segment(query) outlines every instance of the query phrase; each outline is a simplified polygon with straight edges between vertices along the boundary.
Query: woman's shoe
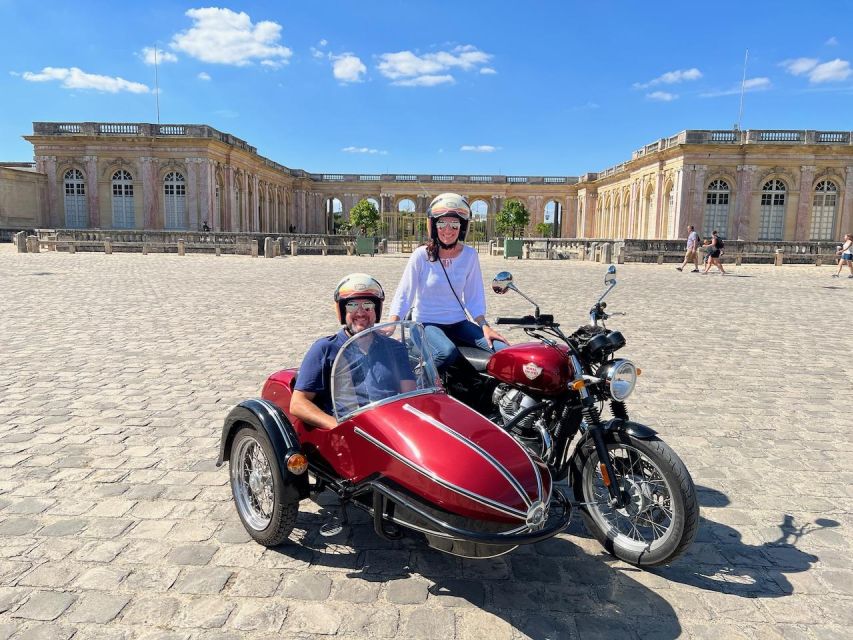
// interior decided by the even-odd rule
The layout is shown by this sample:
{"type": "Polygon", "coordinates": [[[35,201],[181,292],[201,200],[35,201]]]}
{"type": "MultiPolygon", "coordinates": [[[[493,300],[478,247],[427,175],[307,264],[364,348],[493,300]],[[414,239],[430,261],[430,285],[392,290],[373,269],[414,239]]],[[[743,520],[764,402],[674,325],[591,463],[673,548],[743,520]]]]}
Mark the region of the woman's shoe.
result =
{"type": "Polygon", "coordinates": [[[840,276],[838,274],[834,274],[830,277],[837,278],[840,276]]]}

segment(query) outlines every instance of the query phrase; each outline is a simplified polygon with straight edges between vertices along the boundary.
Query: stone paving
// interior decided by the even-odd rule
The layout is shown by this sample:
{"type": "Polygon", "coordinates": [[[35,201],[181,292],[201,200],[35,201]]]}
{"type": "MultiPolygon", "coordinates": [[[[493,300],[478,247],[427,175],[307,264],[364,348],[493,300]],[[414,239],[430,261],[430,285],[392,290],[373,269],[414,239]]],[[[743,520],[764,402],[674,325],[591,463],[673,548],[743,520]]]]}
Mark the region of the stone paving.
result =
{"type": "MultiPolygon", "coordinates": [[[[624,265],[609,303],[634,359],[645,370],[630,406],[635,417],[654,426],[684,459],[699,489],[703,517],[698,541],[674,566],[643,572],[606,556],[577,520],[566,535],[498,559],[469,562],[433,552],[413,537],[391,544],[378,538],[363,517],[336,539],[317,536],[325,506],[305,501],[292,544],[268,551],[247,539],[231,501],[227,470],[214,468],[222,420],[232,404],[257,394],[267,374],[296,364],[314,337],[335,331],[330,294],[341,275],[355,270],[375,273],[391,295],[406,262],[402,256],[253,259],[248,257],[13,253],[10,244],[0,249],[0,639],[108,639],[437,638],[850,638],[853,616],[851,401],[853,397],[853,280],[829,278],[834,268],[743,266],[729,276],[677,273],[671,265],[624,265]]],[[[484,277],[509,267],[524,290],[568,326],[578,325],[602,286],[604,266],[577,262],[509,261],[483,256],[484,277]]],[[[489,316],[527,311],[521,297],[489,295],[489,316]]]]}

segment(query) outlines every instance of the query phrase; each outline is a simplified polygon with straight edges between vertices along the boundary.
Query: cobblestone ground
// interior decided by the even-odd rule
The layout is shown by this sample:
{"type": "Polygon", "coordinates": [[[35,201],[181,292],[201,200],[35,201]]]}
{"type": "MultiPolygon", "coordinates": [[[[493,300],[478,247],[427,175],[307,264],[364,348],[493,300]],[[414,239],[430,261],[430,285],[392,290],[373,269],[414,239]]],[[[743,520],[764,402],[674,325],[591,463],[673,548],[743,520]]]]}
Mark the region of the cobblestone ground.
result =
{"type": "MultiPolygon", "coordinates": [[[[625,265],[609,309],[626,313],[611,320],[628,336],[625,351],[645,369],[631,407],[635,416],[656,428],[685,460],[699,489],[703,518],[697,543],[671,567],[643,572],[607,557],[576,521],[566,535],[492,561],[464,561],[431,551],[415,538],[391,544],[378,538],[363,518],[337,540],[317,536],[324,508],[306,501],[292,544],[268,551],[247,539],[232,504],[226,469],[215,469],[221,423],[232,403],[257,395],[267,373],[297,364],[313,337],[334,331],[331,292],[343,273],[369,270],[392,292],[406,261],[401,257],[304,257],[269,260],[244,257],[66,254],[19,255],[3,244],[0,256],[0,638],[208,640],[317,637],[356,638],[643,638],[850,638],[853,615],[851,390],[853,386],[853,280],[829,278],[832,267],[740,267],[730,276],[677,273],[671,265],[625,265]]],[[[511,267],[520,286],[567,325],[579,324],[602,285],[603,265],[573,262],[513,261],[482,257],[484,275],[511,267]]],[[[527,311],[520,296],[489,296],[490,316],[527,311]]]]}

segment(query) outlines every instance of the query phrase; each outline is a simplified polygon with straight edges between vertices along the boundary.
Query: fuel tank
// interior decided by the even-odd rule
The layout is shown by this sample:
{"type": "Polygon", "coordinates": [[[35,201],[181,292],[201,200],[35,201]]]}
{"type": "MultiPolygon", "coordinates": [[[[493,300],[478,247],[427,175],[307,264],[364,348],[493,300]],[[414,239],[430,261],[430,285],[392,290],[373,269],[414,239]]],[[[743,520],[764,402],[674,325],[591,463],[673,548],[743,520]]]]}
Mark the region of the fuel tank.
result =
{"type": "Polygon", "coordinates": [[[500,350],[491,357],[486,368],[487,373],[499,381],[517,386],[537,396],[554,396],[565,392],[567,384],[574,378],[574,371],[568,356],[569,349],[565,346],[550,347],[539,342],[516,345],[500,350]]]}

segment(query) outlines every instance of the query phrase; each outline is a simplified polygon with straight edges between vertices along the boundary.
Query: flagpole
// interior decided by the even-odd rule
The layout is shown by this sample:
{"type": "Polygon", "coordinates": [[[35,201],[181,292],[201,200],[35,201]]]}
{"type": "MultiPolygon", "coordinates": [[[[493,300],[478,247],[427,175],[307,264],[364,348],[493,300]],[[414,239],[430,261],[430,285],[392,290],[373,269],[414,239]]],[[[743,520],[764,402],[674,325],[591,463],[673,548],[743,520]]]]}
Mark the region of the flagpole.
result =
{"type": "Polygon", "coordinates": [[[157,123],[159,128],[160,122],[159,92],[158,75],[157,45],[155,42],[154,53],[155,81],[155,93],[156,107],[157,123]]]}
{"type": "Polygon", "coordinates": [[[743,111],[744,96],[745,88],[746,73],[748,57],[748,47],[745,52],[742,80],[742,84],[740,98],[740,102],[738,118],[737,123],[737,129],[740,130],[743,111]]]}

